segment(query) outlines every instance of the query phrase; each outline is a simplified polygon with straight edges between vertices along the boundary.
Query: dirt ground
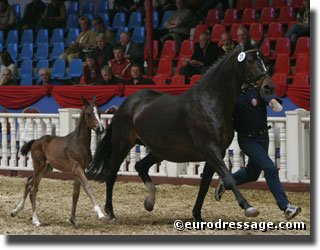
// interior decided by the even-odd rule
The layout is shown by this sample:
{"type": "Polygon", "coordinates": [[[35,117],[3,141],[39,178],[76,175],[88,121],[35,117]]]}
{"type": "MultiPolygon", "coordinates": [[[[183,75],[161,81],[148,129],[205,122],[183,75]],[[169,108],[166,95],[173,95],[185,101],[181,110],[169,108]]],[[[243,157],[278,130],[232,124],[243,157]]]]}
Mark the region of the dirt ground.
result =
{"type": "MultiPolygon", "coordinates": [[[[191,186],[157,185],[156,203],[153,212],[144,211],[143,201],[147,193],[142,183],[127,183],[117,182],[114,191],[114,210],[117,218],[115,224],[104,221],[99,221],[97,216],[92,210],[91,202],[82,188],[77,210],[78,221],[82,226],[76,230],[69,222],[71,210],[72,190],[72,181],[66,181],[47,179],[43,179],[40,185],[37,202],[38,216],[43,225],[36,227],[31,224],[31,206],[28,198],[25,208],[17,217],[13,218],[10,215],[11,210],[15,208],[21,198],[26,178],[8,177],[0,176],[0,234],[5,235],[125,235],[255,235],[310,235],[310,193],[289,192],[288,196],[291,202],[301,207],[302,211],[293,221],[305,222],[307,230],[269,230],[265,232],[257,230],[191,230],[177,231],[173,226],[174,220],[179,220],[192,222],[192,210],[198,190],[198,186],[191,186]]],[[[203,207],[202,216],[207,221],[216,222],[220,220],[228,222],[244,222],[248,221],[255,222],[269,222],[278,223],[286,220],[283,213],[278,209],[270,192],[259,190],[242,190],[243,194],[249,202],[260,210],[260,215],[255,218],[247,218],[239,207],[232,193],[227,190],[221,202],[215,201],[212,187],[208,193],[203,207]]],[[[103,207],[105,200],[105,184],[91,182],[95,195],[99,203],[103,207]]]]}

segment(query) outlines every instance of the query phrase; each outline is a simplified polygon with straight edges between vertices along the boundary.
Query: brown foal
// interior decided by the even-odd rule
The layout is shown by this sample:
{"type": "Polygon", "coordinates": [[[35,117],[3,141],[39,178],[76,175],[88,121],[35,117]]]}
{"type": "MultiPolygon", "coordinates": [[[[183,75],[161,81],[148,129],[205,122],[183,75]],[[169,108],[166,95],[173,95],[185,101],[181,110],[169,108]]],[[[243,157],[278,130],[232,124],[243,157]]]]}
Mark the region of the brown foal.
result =
{"type": "Polygon", "coordinates": [[[88,166],[92,159],[90,147],[91,139],[91,128],[98,134],[103,132],[103,127],[98,114],[95,96],[91,104],[82,97],[84,107],[82,110],[78,124],[73,132],[63,137],[47,135],[43,136],[39,139],[30,141],[21,148],[22,155],[27,155],[30,150],[33,162],[34,172],[33,176],[29,177],[27,181],[22,199],[16,208],[10,213],[13,218],[23,209],[27,195],[30,191],[30,198],[32,206],[32,224],[38,226],[41,224],[37,216],[36,209],[36,197],[41,178],[47,173],[55,169],[65,172],[72,172],[74,179],[72,210],[71,214],[70,221],[76,228],[79,227],[76,218],[76,208],[80,192],[80,185],[83,187],[93,203],[94,209],[100,219],[105,217],[97,203],[90,185],[84,173],[84,169],[88,166]]]}

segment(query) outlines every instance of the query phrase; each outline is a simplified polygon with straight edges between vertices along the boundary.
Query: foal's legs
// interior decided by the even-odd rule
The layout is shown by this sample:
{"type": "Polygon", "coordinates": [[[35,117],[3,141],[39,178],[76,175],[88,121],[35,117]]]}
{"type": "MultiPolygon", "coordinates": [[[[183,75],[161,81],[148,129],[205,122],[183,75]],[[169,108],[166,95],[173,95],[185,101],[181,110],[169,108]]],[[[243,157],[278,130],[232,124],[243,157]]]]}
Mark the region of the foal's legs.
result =
{"type": "Polygon", "coordinates": [[[19,213],[19,212],[23,210],[27,196],[28,195],[30,190],[32,186],[33,178],[33,176],[31,176],[27,178],[27,181],[25,185],[25,188],[23,196],[16,208],[13,211],[12,209],[11,216],[14,217],[19,213]]]}
{"type": "Polygon", "coordinates": [[[73,197],[72,212],[70,220],[72,224],[76,227],[78,227],[78,224],[75,217],[76,208],[79,195],[80,191],[80,184],[85,189],[86,193],[89,197],[94,207],[94,211],[98,214],[99,219],[100,219],[104,218],[104,214],[102,213],[100,208],[93,194],[92,188],[91,187],[84,173],[84,171],[80,166],[76,166],[73,171],[73,175],[75,178],[73,193],[73,197]]]}
{"type": "Polygon", "coordinates": [[[150,177],[148,173],[149,168],[154,164],[155,164],[161,161],[160,159],[156,157],[151,153],[149,153],[149,154],[138,162],[136,163],[135,168],[137,171],[140,177],[143,181],[146,187],[148,192],[148,196],[146,198],[144,202],[144,206],[147,211],[152,211],[155,201],[155,194],[156,190],[155,186],[150,177]]]}

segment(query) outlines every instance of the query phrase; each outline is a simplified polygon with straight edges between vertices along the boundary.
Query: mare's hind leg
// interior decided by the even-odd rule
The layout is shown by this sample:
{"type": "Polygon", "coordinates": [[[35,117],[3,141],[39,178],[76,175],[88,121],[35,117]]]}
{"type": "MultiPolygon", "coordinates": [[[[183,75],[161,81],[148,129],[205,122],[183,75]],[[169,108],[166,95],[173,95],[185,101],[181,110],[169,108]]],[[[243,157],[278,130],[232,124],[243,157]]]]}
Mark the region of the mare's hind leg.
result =
{"type": "Polygon", "coordinates": [[[31,176],[27,178],[27,182],[26,182],[23,196],[20,201],[16,208],[11,212],[11,216],[14,217],[21,211],[23,210],[25,203],[27,197],[31,188],[32,188],[33,176],[31,176]]]}
{"type": "Polygon", "coordinates": [[[209,166],[207,162],[206,162],[203,170],[201,182],[197,198],[195,205],[192,212],[193,214],[194,219],[197,221],[203,221],[201,217],[201,211],[203,203],[213,177],[214,172],[215,172],[213,167],[209,166]]]}
{"type": "Polygon", "coordinates": [[[148,196],[146,198],[144,202],[144,206],[147,211],[152,211],[154,206],[155,200],[155,194],[156,190],[155,186],[150,177],[148,173],[149,168],[154,164],[155,164],[161,161],[162,160],[158,158],[151,153],[149,153],[149,154],[138,162],[136,163],[135,168],[137,171],[140,177],[143,181],[146,187],[148,192],[148,196]]]}

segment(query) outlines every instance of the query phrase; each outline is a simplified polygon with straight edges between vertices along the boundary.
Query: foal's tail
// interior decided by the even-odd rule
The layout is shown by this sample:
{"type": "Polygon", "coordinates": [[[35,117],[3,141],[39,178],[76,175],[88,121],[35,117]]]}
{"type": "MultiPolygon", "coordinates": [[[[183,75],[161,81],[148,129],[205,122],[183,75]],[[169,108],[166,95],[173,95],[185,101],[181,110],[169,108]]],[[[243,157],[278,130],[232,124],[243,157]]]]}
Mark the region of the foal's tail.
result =
{"type": "Polygon", "coordinates": [[[88,167],[85,171],[87,177],[103,182],[107,179],[106,178],[109,168],[109,162],[111,157],[112,151],[112,145],[111,141],[112,133],[112,127],[113,123],[111,122],[108,127],[105,135],[98,145],[97,149],[96,150],[92,161],[88,167]]]}
{"type": "Polygon", "coordinates": [[[20,151],[23,156],[26,156],[30,150],[32,145],[36,140],[32,140],[28,142],[21,147],[20,151]]]}

